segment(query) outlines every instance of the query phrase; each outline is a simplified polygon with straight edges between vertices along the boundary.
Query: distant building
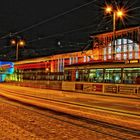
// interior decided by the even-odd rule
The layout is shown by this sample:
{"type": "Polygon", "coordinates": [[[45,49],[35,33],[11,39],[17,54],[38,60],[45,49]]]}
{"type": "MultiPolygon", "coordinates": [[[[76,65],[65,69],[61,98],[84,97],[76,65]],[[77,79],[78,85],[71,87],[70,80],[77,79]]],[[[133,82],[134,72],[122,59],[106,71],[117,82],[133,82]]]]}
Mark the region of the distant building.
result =
{"type": "Polygon", "coordinates": [[[21,80],[27,79],[34,80],[32,79],[42,80],[40,79],[47,80],[62,80],[79,81],[83,81],[101,83],[120,83],[129,84],[136,83],[138,78],[137,78],[140,74],[140,26],[134,27],[121,30],[115,32],[115,41],[113,38],[113,33],[111,32],[97,34],[90,36],[93,40],[93,45],[92,49],[78,52],[60,54],[46,57],[37,58],[15,62],[15,72],[17,72],[21,80]]]}

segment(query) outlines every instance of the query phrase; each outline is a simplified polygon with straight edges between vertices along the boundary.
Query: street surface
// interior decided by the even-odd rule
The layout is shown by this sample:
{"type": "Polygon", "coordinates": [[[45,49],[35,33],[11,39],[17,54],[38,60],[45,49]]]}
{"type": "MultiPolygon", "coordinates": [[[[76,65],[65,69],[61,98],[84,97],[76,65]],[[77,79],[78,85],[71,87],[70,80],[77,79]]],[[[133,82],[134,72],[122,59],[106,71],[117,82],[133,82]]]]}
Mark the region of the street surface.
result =
{"type": "MultiPolygon", "coordinates": [[[[18,100],[27,104],[39,106],[44,108],[48,108],[55,111],[62,112],[72,115],[84,117],[90,119],[92,119],[109,123],[123,127],[139,131],[140,129],[140,105],[139,98],[127,98],[96,95],[90,95],[75,93],[66,92],[60,91],[39,89],[22,87],[13,86],[6,84],[0,84],[0,89],[1,89],[0,93],[1,97],[7,97],[11,99],[18,100]]],[[[134,135],[123,132],[120,134],[115,132],[116,138],[114,136],[113,138],[114,132],[109,130],[106,128],[107,131],[110,131],[111,136],[97,132],[96,128],[93,128],[94,132],[86,129],[86,128],[80,128],[66,123],[69,126],[64,126],[65,122],[55,122],[53,126],[52,120],[49,126],[47,124],[49,121],[47,116],[44,121],[40,122],[44,117],[43,117],[36,113],[31,112],[27,110],[29,113],[22,114],[27,111],[20,108],[22,105],[14,107],[11,106],[1,102],[1,116],[0,114],[2,130],[0,134],[2,137],[6,137],[9,139],[19,138],[19,136],[22,136],[21,140],[24,139],[47,139],[56,140],[60,139],[77,140],[86,140],[84,139],[90,140],[119,139],[116,134],[124,139],[128,140],[139,139],[140,133],[134,135]],[[24,134],[25,132],[25,126],[29,128],[28,133],[25,138],[24,134]],[[37,117],[38,119],[37,128],[35,123],[32,127],[32,122],[34,122],[37,117]],[[54,134],[50,133],[49,127],[51,127],[54,131],[54,134]],[[40,129],[42,136],[37,133],[40,129]],[[21,129],[21,127],[23,131],[17,131],[21,129]],[[10,132],[10,135],[5,134],[10,132]],[[58,125],[59,123],[59,127],[55,126],[58,125]],[[30,126],[32,128],[30,131],[30,126]],[[46,133],[44,134],[44,129],[46,133]]],[[[106,133],[104,129],[102,128],[104,133],[106,133]]],[[[86,127],[89,125],[85,124],[86,127]]]]}
{"type": "Polygon", "coordinates": [[[53,118],[51,114],[47,113],[50,117],[45,116],[24,108],[23,109],[21,105],[16,106],[12,106],[6,103],[4,103],[0,102],[0,111],[1,109],[0,116],[0,139],[3,140],[83,140],[87,139],[90,140],[97,139],[102,140],[102,137],[109,138],[111,138],[109,136],[101,135],[100,133],[96,133],[84,128],[79,127],[53,118]]]}

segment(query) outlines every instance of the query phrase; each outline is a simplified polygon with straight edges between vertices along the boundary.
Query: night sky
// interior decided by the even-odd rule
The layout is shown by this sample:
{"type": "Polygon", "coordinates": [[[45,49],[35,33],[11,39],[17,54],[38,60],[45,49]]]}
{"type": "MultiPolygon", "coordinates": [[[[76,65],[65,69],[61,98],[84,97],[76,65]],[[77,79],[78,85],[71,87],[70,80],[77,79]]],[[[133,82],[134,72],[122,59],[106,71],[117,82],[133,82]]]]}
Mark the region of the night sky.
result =
{"type": "Polygon", "coordinates": [[[89,41],[89,36],[93,33],[97,33],[103,31],[112,31],[112,17],[104,14],[104,8],[105,3],[109,3],[116,4],[121,6],[123,5],[128,11],[128,16],[124,19],[124,23],[117,21],[117,29],[121,28],[140,25],[140,0],[124,0],[126,1],[118,0],[105,0],[107,1],[101,0],[50,0],[52,1],[44,0],[3,0],[0,5],[0,60],[13,61],[15,60],[15,53],[16,47],[10,45],[10,39],[19,36],[26,40],[26,45],[24,48],[20,48],[19,53],[19,60],[25,59],[44,56],[55,54],[68,52],[82,50],[86,47],[89,41]]]}

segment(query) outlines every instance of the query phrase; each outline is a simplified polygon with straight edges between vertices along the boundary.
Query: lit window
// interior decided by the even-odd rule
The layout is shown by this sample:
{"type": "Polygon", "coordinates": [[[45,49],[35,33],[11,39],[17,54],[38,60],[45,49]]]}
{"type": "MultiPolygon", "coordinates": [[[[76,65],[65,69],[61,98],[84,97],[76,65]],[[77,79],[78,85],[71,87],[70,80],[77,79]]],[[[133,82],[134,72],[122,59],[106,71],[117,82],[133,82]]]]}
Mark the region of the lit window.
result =
{"type": "Polygon", "coordinates": [[[123,57],[125,61],[127,58],[127,54],[124,54],[123,57]]]}
{"type": "Polygon", "coordinates": [[[69,64],[72,64],[72,58],[70,56],[69,60],[69,64]]]}
{"type": "Polygon", "coordinates": [[[121,60],[121,54],[116,54],[116,58],[117,60],[121,60]]]}
{"type": "Polygon", "coordinates": [[[84,62],[86,62],[86,56],[84,56],[84,62]]]}
{"type": "Polygon", "coordinates": [[[135,54],[135,59],[138,59],[139,57],[139,53],[137,51],[135,54]]]}
{"type": "Polygon", "coordinates": [[[127,39],[123,39],[122,43],[123,41],[123,44],[127,44],[127,39]]]}
{"type": "Polygon", "coordinates": [[[133,43],[133,41],[129,39],[128,38],[128,43],[133,43]]]}
{"type": "Polygon", "coordinates": [[[108,47],[108,54],[111,54],[111,47],[108,47]]]}
{"type": "Polygon", "coordinates": [[[119,45],[123,44],[121,43],[121,39],[118,39],[117,42],[118,46],[119,45]]]}
{"type": "Polygon", "coordinates": [[[87,60],[89,63],[90,59],[90,56],[87,56],[87,60]]]}
{"type": "Polygon", "coordinates": [[[127,45],[124,45],[123,47],[123,51],[126,52],[127,52],[127,45]]]}
{"type": "Polygon", "coordinates": [[[111,59],[113,57],[110,55],[108,55],[108,59],[111,59]]]}
{"type": "Polygon", "coordinates": [[[135,42],[134,45],[134,51],[139,51],[139,47],[135,42]]]}
{"type": "Polygon", "coordinates": [[[121,53],[121,46],[117,46],[116,48],[116,52],[119,53],[121,53]]]}
{"type": "Polygon", "coordinates": [[[132,59],[133,57],[132,53],[129,53],[129,59],[132,59]]]}
{"type": "Polygon", "coordinates": [[[130,44],[128,46],[128,51],[131,52],[133,51],[133,46],[134,45],[130,44]]]}

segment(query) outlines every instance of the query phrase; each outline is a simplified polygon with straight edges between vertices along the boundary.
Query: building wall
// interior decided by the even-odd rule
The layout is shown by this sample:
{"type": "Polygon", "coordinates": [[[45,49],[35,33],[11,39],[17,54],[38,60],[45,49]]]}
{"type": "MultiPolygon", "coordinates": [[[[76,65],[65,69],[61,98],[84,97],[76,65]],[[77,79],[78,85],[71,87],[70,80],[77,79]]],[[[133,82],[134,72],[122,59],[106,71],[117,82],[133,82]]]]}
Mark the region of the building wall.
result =
{"type": "MultiPolygon", "coordinates": [[[[15,65],[18,66],[24,64],[37,63],[39,62],[46,63],[46,61],[50,61],[49,62],[44,68],[50,72],[64,72],[64,68],[67,64],[68,65],[76,63],[85,63],[91,61],[98,61],[98,60],[102,61],[113,60],[113,48],[112,44],[113,40],[113,33],[111,32],[108,33],[105,33],[92,36],[93,40],[93,48],[90,48],[92,49],[87,51],[87,50],[80,52],[69,53],[54,55],[52,56],[39,58],[21,61],[19,62],[15,62],[15,65]]],[[[116,55],[115,60],[119,60],[136,59],[140,59],[140,27],[136,27],[134,28],[130,28],[118,31],[116,31],[116,49],[118,49],[116,52],[116,55]],[[122,41],[122,38],[126,40],[127,38],[127,42],[125,45],[122,41]],[[125,53],[124,49],[126,46],[127,50],[125,53]],[[119,50],[119,45],[120,46],[120,50],[121,51],[117,52],[119,50]],[[119,44],[119,42],[121,39],[121,44],[119,44]],[[133,42],[128,42],[128,40],[133,42]],[[134,47],[137,45],[138,45],[138,47],[134,47]],[[125,59],[125,55],[126,53],[126,57],[125,59]],[[132,57],[129,56],[132,55],[132,57]],[[132,47],[132,51],[131,49],[132,47]]],[[[21,68],[24,69],[24,68],[25,67],[21,68]]]]}

